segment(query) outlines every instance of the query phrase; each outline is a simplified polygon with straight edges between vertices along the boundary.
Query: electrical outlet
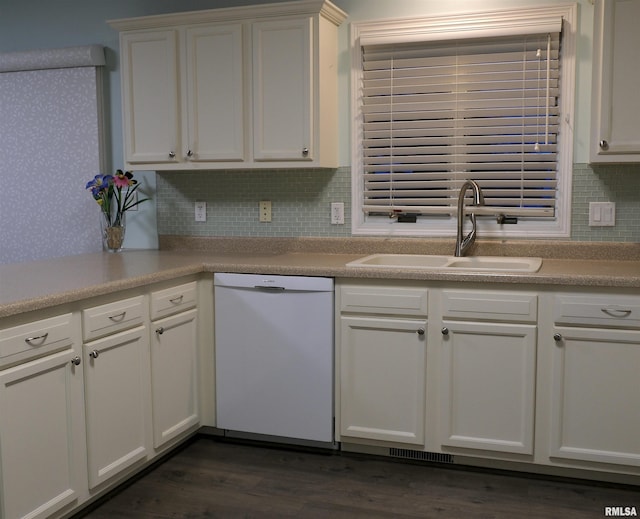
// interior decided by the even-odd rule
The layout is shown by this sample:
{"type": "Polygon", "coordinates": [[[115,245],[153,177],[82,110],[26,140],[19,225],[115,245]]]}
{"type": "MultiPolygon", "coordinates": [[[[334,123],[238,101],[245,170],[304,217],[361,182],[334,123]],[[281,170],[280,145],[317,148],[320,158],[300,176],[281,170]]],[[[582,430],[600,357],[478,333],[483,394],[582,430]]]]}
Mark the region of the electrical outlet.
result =
{"type": "Polygon", "coordinates": [[[271,222],[272,218],[271,205],[271,201],[260,201],[259,206],[259,222],[271,222]]]}
{"type": "Polygon", "coordinates": [[[205,222],[206,220],[206,202],[204,201],[196,201],[195,204],[195,221],[198,222],[205,222]]]}
{"type": "Polygon", "coordinates": [[[340,225],[344,224],[344,203],[340,202],[331,203],[331,225],[340,225]]]}

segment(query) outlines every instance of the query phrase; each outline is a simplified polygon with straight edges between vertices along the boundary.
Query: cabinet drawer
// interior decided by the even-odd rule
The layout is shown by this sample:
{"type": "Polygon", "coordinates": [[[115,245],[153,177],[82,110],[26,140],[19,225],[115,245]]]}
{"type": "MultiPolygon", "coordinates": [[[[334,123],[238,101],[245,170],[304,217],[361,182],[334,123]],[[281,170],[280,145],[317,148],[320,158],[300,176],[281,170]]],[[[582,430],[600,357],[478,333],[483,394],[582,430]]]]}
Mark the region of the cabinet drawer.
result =
{"type": "Polygon", "coordinates": [[[341,288],[340,311],[345,312],[372,314],[403,315],[407,316],[414,315],[423,317],[427,315],[428,290],[423,288],[386,287],[368,286],[347,286],[341,288]]]}
{"type": "Polygon", "coordinates": [[[73,336],[72,315],[70,313],[6,329],[0,331],[0,368],[65,349],[73,346],[73,336]]]}
{"type": "Polygon", "coordinates": [[[576,294],[570,295],[555,295],[554,306],[554,321],[558,324],[574,324],[598,326],[630,328],[640,328],[640,298],[631,296],[583,295],[576,294]]]}
{"type": "Polygon", "coordinates": [[[442,294],[442,310],[444,318],[477,319],[487,319],[505,321],[534,322],[537,318],[537,307],[538,295],[530,293],[510,292],[496,292],[453,290],[444,290],[442,294]]]}
{"type": "Polygon", "coordinates": [[[171,315],[175,313],[187,310],[195,307],[197,303],[197,286],[196,282],[191,282],[185,284],[154,292],[151,295],[151,320],[154,320],[171,315]]]}
{"type": "Polygon", "coordinates": [[[137,326],[143,323],[145,311],[144,304],[144,295],[131,298],[86,309],[82,311],[83,333],[84,341],[88,341],[107,335],[137,326]]]}

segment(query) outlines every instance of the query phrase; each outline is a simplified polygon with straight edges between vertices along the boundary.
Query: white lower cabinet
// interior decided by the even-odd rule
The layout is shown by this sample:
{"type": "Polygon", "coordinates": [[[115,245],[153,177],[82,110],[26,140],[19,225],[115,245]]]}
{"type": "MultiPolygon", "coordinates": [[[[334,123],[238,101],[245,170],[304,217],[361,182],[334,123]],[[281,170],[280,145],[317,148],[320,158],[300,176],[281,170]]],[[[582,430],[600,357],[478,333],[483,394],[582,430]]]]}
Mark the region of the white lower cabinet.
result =
{"type": "Polygon", "coordinates": [[[0,319],[0,519],[67,517],[75,509],[110,489],[143,467],[162,450],[167,450],[196,430],[200,424],[199,333],[211,338],[213,334],[198,327],[198,304],[212,305],[213,294],[199,298],[196,280],[140,295],[138,290],[130,297],[109,296],[73,305],[68,313],[56,314],[46,310],[27,315],[0,319]]]}
{"type": "Polygon", "coordinates": [[[158,448],[196,426],[200,423],[198,389],[197,356],[197,310],[194,309],[154,322],[151,347],[154,447],[158,448]]]}
{"type": "Polygon", "coordinates": [[[640,414],[638,406],[640,401],[640,297],[604,296],[596,294],[583,295],[573,294],[555,297],[554,312],[555,328],[546,338],[552,353],[551,384],[552,388],[550,442],[550,455],[552,459],[591,462],[594,467],[604,464],[640,468],[640,414]]]}
{"type": "Polygon", "coordinates": [[[336,435],[347,449],[365,452],[393,447],[451,455],[457,460],[472,460],[474,465],[513,467],[517,469],[638,484],[640,473],[640,385],[638,376],[640,364],[640,297],[632,290],[599,290],[434,282],[422,288],[419,282],[345,279],[336,281],[337,332],[336,339],[337,372],[336,389],[338,413],[336,435]]]}
{"type": "Polygon", "coordinates": [[[149,342],[146,316],[147,300],[143,295],[101,305],[83,310],[84,340],[91,339],[83,345],[87,447],[89,488],[94,489],[129,468],[146,460],[150,453],[151,402],[150,389],[149,342]],[[97,334],[102,337],[94,339],[97,334]]]}
{"type": "Polygon", "coordinates": [[[446,290],[441,293],[443,319],[441,328],[440,363],[441,444],[445,450],[455,447],[529,455],[533,454],[536,376],[537,316],[537,295],[533,293],[486,290],[446,290]]]}
{"type": "Polygon", "coordinates": [[[75,365],[77,354],[72,350],[66,350],[0,372],[0,479],[2,483],[0,518],[9,519],[26,517],[33,518],[46,518],[77,501],[83,492],[84,476],[81,465],[84,442],[82,387],[82,364],[75,365]]]}
{"type": "Polygon", "coordinates": [[[640,466],[640,414],[638,407],[640,400],[640,333],[636,330],[611,330],[559,327],[554,332],[560,336],[553,347],[552,387],[553,391],[551,431],[551,456],[568,459],[617,464],[640,466]]]}
{"type": "Polygon", "coordinates": [[[342,317],[341,322],[340,382],[341,386],[341,436],[347,436],[420,445],[424,444],[426,321],[356,317],[342,317]]]}
{"type": "Polygon", "coordinates": [[[83,367],[80,355],[80,322],[77,314],[68,313],[49,318],[31,321],[15,326],[0,329],[0,358],[8,368],[0,371],[0,517],[4,519],[23,518],[45,518],[75,505],[83,497],[86,479],[84,448],[83,367]]]}
{"type": "Polygon", "coordinates": [[[84,344],[86,421],[89,477],[89,487],[92,489],[148,457],[150,448],[148,437],[150,418],[149,346],[148,330],[145,325],[84,344]]]}
{"type": "Polygon", "coordinates": [[[197,322],[196,296],[197,292],[196,283],[192,282],[152,293],[151,298],[151,317],[153,321],[151,339],[151,365],[154,447],[159,449],[185,433],[196,428],[200,424],[199,397],[197,322]]]}
{"type": "Polygon", "coordinates": [[[427,289],[405,285],[375,284],[354,281],[348,284],[338,284],[338,307],[341,312],[338,337],[339,377],[339,434],[344,442],[357,438],[423,446],[425,423],[425,389],[427,334],[427,289]]]}
{"type": "Polygon", "coordinates": [[[465,322],[445,321],[442,342],[440,381],[442,440],[443,447],[457,447],[523,454],[533,454],[535,399],[536,350],[536,327],[532,325],[490,322],[465,322]]]}

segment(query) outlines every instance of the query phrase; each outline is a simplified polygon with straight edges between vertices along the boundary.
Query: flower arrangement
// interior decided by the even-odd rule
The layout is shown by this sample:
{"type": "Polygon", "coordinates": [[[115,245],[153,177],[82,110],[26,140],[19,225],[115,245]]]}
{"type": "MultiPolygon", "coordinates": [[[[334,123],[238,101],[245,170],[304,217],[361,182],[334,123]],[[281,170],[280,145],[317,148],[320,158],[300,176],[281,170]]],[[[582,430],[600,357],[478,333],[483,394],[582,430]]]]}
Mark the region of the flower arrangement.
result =
{"type": "Polygon", "coordinates": [[[99,174],[86,184],[86,189],[90,189],[93,197],[100,206],[107,225],[113,227],[122,225],[124,221],[124,213],[128,210],[149,199],[147,198],[137,199],[134,195],[140,184],[134,179],[132,172],[124,172],[118,169],[114,175],[105,175],[99,174]]]}
{"type": "Polygon", "coordinates": [[[139,186],[138,182],[134,179],[132,173],[119,170],[113,175],[98,174],[86,184],[86,189],[90,189],[93,197],[101,208],[101,221],[103,246],[107,251],[114,252],[120,251],[124,242],[125,226],[125,215],[126,211],[149,199],[147,198],[139,199],[134,195],[139,186]]]}

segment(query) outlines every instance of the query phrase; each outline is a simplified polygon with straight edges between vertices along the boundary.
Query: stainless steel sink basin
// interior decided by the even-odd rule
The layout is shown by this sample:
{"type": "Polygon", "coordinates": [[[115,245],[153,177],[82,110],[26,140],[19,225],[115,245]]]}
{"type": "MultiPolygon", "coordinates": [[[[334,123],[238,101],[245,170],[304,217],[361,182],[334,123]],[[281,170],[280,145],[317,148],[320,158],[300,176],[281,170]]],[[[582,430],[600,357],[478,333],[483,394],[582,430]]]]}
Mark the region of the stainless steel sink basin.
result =
{"type": "Polygon", "coordinates": [[[374,267],[378,268],[440,270],[465,271],[510,272],[537,272],[542,264],[542,258],[516,257],[495,257],[491,256],[463,257],[435,255],[397,254],[373,254],[348,263],[347,267],[374,267]]]}

